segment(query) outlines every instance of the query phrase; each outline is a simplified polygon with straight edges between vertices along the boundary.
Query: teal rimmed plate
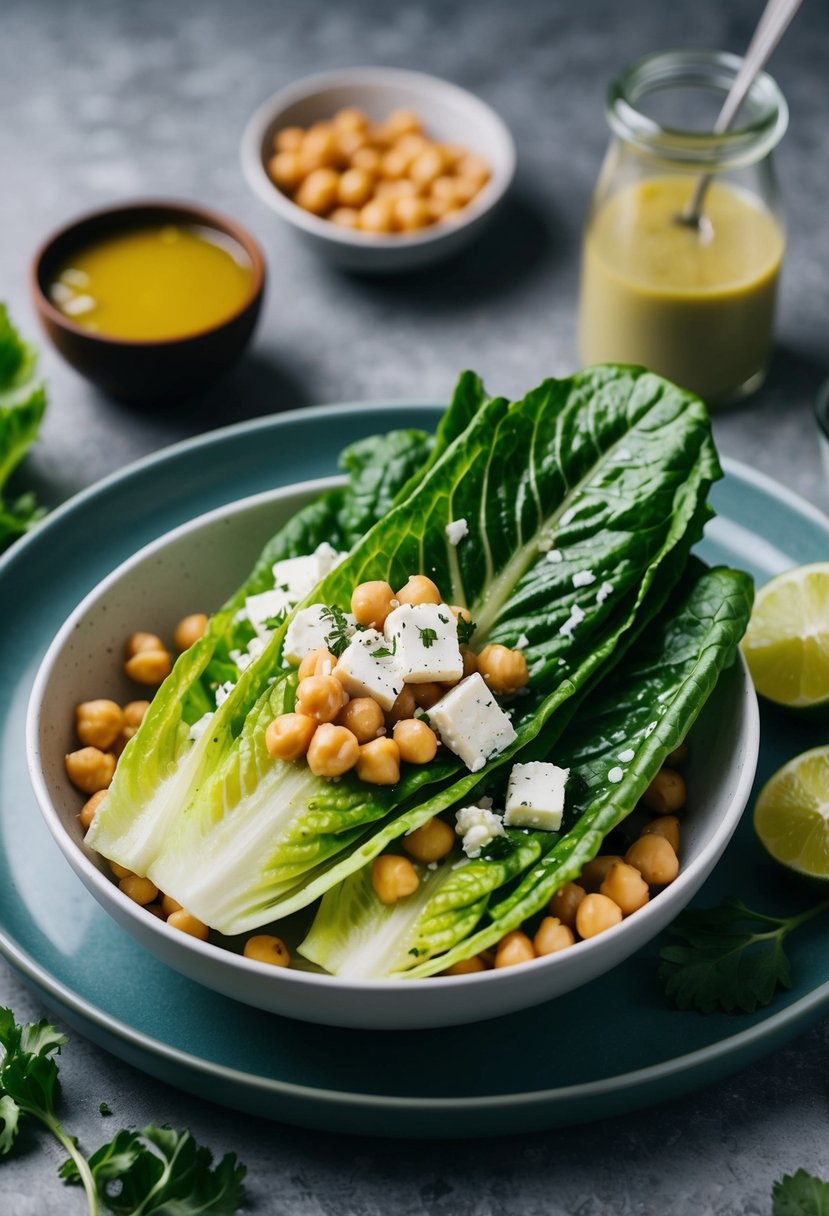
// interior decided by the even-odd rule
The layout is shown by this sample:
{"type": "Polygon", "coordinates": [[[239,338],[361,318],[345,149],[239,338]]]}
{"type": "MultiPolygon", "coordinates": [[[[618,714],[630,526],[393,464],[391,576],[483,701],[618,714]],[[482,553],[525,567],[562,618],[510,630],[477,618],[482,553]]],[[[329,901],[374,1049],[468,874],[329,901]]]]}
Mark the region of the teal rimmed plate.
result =
{"type": "MultiPolygon", "coordinates": [[[[0,950],[51,1010],[89,1038],[143,1070],[213,1101],[288,1122],[366,1134],[452,1136],[502,1133],[608,1116],[688,1092],[750,1063],[796,1033],[829,1007],[829,965],[818,924],[804,928],[791,947],[795,986],[752,1017],[684,1014],[668,1009],[655,980],[657,943],[598,980],[545,1006],[471,1027],[415,1032],[358,1032],[311,1026],[256,1011],[198,986],[164,967],[124,935],[85,891],[56,849],[42,822],[27,777],[23,739],[25,709],[35,672],[52,637],[80,599],[123,559],[155,537],[201,512],[264,489],[332,473],[341,448],[358,437],[399,425],[435,426],[440,406],[405,404],[327,407],[249,423],[189,441],[133,465],[72,500],[0,562],[0,688],[0,950]]],[[[732,462],[713,496],[718,513],[700,550],[706,559],[743,565],[761,582],[784,567],[825,557],[829,544],[829,520],[779,486],[732,462]]],[[[786,910],[795,901],[759,848],[747,817],[696,903],[710,903],[729,892],[765,908],[786,910]]],[[[758,783],[787,758],[821,741],[819,728],[765,711],[758,783]]]]}

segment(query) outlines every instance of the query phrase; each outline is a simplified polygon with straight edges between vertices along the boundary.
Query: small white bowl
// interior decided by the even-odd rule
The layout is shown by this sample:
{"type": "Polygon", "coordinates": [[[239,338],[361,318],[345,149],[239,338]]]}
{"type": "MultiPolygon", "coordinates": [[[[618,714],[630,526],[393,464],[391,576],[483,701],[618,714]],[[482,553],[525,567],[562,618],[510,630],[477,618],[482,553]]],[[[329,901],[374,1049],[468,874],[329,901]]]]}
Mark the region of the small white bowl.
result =
{"type": "Polygon", "coordinates": [[[241,148],[242,169],[249,184],[264,202],[294,227],[308,244],[340,267],[363,272],[392,272],[415,269],[456,253],[479,234],[492,217],[513,179],[516,157],[514,141],[504,122],[489,106],[469,92],[449,82],[422,73],[395,69],[368,67],[322,73],[303,78],[273,95],[254,113],[245,130],[241,148]],[[306,128],[316,121],[330,119],[339,109],[352,106],[360,107],[372,121],[381,122],[396,108],[415,110],[429,136],[442,142],[457,143],[488,160],[492,178],[456,218],[410,234],[373,235],[342,228],[297,206],[269,178],[264,163],[273,153],[273,136],[282,127],[296,125],[306,128]]]}
{"type": "MultiPolygon", "coordinates": [[[[678,878],[642,909],[606,933],[528,965],[447,979],[354,981],[300,970],[276,968],[242,957],[243,940],[215,935],[206,944],[175,930],[134,903],[118,889],[105,860],[85,846],[77,816],[83,799],[65,777],[64,754],[75,748],[74,712],[77,702],[103,696],[126,702],[136,695],[119,662],[125,636],[142,628],[170,637],[179,618],[196,610],[214,611],[244,578],[268,537],[313,496],[339,479],[304,483],[248,498],[201,516],[145,547],[111,574],[79,605],[56,637],[42,663],[31,695],[27,724],[27,749],[32,782],[48,827],[75,872],[108,913],[140,943],[176,971],[226,995],[262,1009],[315,1023],[371,1029],[405,1029],[455,1025],[496,1017],[555,998],[609,971],[659,933],[693,897],[724,851],[746,805],[757,762],[759,731],[756,697],[742,659],[725,673],[693,729],[688,777],[691,795],[683,823],[682,869],[678,878]]],[[[281,923],[277,933],[295,947],[303,928],[295,921],[281,923]]]]}

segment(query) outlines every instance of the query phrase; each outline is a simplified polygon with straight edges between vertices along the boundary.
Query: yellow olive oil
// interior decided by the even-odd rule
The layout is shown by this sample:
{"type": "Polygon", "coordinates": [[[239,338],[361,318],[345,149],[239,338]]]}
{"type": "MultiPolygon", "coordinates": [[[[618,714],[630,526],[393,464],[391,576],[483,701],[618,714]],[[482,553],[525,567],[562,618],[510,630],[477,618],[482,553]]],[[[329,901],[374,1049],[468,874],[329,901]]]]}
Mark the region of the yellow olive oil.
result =
{"type": "Polygon", "coordinates": [[[50,289],[50,299],[62,313],[77,324],[102,336],[139,341],[173,340],[211,329],[237,313],[250,297],[254,272],[245,250],[229,236],[207,227],[168,224],[126,228],[80,248],[60,269],[50,289]]]}

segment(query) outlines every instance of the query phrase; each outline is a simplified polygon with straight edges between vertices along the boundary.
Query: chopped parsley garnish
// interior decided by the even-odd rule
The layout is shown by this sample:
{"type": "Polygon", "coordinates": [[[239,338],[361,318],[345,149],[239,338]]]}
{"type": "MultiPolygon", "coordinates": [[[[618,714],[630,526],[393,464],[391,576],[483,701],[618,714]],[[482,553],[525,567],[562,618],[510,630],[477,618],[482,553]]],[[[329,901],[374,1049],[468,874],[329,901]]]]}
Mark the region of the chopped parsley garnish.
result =
{"type": "Polygon", "coordinates": [[[423,627],[417,626],[420,635],[420,639],[424,647],[428,649],[437,641],[437,632],[433,629],[429,627],[423,627]]]}
{"type": "Polygon", "coordinates": [[[444,624],[448,624],[450,620],[441,613],[438,613],[438,617],[440,621],[444,624]]]}
{"type": "Polygon", "coordinates": [[[321,613],[322,618],[331,621],[332,625],[331,631],[326,635],[326,645],[330,652],[337,658],[341,656],[349,644],[348,631],[350,627],[344,613],[336,606],[324,607],[321,613]]]}
{"type": "Polygon", "coordinates": [[[268,630],[274,630],[280,627],[286,618],[286,613],[282,611],[266,618],[263,623],[268,630]]]}
{"type": "Polygon", "coordinates": [[[393,657],[396,652],[396,638],[394,638],[390,647],[380,647],[374,651],[370,652],[370,656],[374,658],[382,658],[393,657]]]}
{"type": "Polygon", "coordinates": [[[475,622],[470,619],[468,620],[460,613],[457,620],[457,628],[458,640],[460,644],[468,644],[474,634],[477,627],[475,622]]]}

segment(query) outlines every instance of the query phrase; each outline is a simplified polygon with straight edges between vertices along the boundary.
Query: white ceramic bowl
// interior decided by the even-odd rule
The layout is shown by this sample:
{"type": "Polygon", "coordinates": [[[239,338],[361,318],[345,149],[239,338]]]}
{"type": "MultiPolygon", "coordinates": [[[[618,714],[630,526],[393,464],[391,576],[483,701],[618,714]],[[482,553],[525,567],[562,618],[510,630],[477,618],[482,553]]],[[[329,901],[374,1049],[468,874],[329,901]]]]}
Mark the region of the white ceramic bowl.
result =
{"type": "MultiPolygon", "coordinates": [[[[682,870],[677,880],[632,917],[602,935],[530,965],[458,977],[423,980],[347,981],[311,972],[275,968],[243,958],[241,940],[214,938],[205,944],[171,928],[127,898],[114,882],[105,861],[85,847],[77,816],[82,799],[65,778],[64,754],[74,748],[74,708],[79,701],[104,696],[124,702],[137,694],[122,672],[120,658],[125,637],[137,629],[150,629],[168,637],[183,614],[217,608],[246,575],[267,538],[312,496],[337,478],[290,487],[249,498],[198,517],[141,550],[101,583],[75,610],[45,655],[30,700],[26,738],[32,780],[46,823],[70,864],[102,906],[138,941],[175,970],[226,995],[267,1010],[305,1020],[340,1026],[392,1029],[434,1027],[483,1020],[552,999],[610,970],[662,930],[691,899],[724,851],[746,804],[756,766],[759,733],[756,699],[742,659],[725,674],[693,729],[689,774],[690,804],[683,821],[682,870]]],[[[291,930],[284,921],[278,933],[291,941],[291,930]]]]}
{"type": "Polygon", "coordinates": [[[362,272],[394,272],[421,267],[455,253],[477,236],[492,216],[514,177],[516,154],[512,136],[500,117],[480,99],[454,84],[421,73],[395,69],[369,67],[328,72],[303,78],[273,95],[254,113],[245,130],[241,150],[242,167],[248,183],[264,202],[291,225],[311,247],[341,267],[362,272]],[[485,157],[493,171],[490,180],[456,220],[433,225],[417,233],[376,236],[345,229],[300,208],[278,189],[266,173],[265,162],[273,153],[273,136],[280,128],[292,125],[307,127],[314,122],[331,118],[339,108],[358,106],[375,122],[383,121],[394,108],[410,108],[418,114],[428,135],[443,142],[457,143],[485,157]]]}

